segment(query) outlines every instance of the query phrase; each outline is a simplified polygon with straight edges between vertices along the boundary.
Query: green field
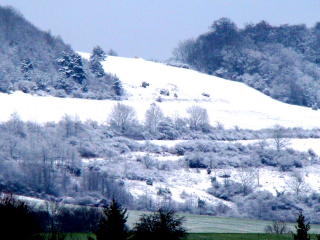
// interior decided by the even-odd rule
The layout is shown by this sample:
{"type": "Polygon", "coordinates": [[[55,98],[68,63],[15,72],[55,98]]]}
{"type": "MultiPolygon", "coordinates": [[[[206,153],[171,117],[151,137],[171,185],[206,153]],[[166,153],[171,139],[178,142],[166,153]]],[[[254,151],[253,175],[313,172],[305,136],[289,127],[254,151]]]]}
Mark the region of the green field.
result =
{"type": "MultiPolygon", "coordinates": [[[[182,214],[178,215],[185,217],[185,221],[184,226],[187,228],[188,232],[195,233],[263,233],[266,226],[272,223],[269,221],[258,220],[246,219],[230,218],[222,217],[217,217],[204,215],[182,214]]],[[[128,222],[131,228],[138,219],[140,215],[144,213],[140,211],[128,211],[129,215],[128,222]]],[[[310,233],[320,233],[320,225],[311,225],[310,233]]],[[[288,223],[288,228],[293,231],[295,230],[294,225],[296,223],[288,223]]]]}
{"type": "MultiPolygon", "coordinates": [[[[187,239],[185,240],[293,240],[293,238],[292,234],[277,235],[273,234],[255,233],[189,233],[187,239]]],[[[80,233],[68,233],[64,240],[88,240],[90,236],[93,240],[96,237],[92,234],[80,233]]],[[[315,235],[311,235],[311,240],[315,240],[317,239],[315,235]]],[[[47,239],[44,234],[42,234],[43,240],[47,239]]]]}
{"type": "MultiPolygon", "coordinates": [[[[264,233],[264,227],[272,223],[269,221],[258,220],[233,218],[217,217],[204,215],[182,214],[178,214],[185,218],[184,225],[189,233],[187,239],[188,240],[293,240],[292,234],[278,235],[264,233]]],[[[136,211],[128,211],[128,224],[131,229],[142,214],[146,213],[148,212],[136,211]]],[[[78,233],[69,233],[65,239],[66,240],[87,240],[89,236],[95,239],[94,234],[78,233]]],[[[311,225],[310,233],[320,233],[320,225],[311,225]]],[[[289,230],[295,232],[294,223],[288,223],[289,230]]],[[[315,234],[311,235],[311,240],[316,240],[315,234]]]]}
{"type": "MultiPolygon", "coordinates": [[[[269,234],[249,233],[191,233],[190,235],[189,233],[187,240],[293,240],[293,238],[292,234],[277,235],[273,234],[269,234]]],[[[316,235],[311,235],[311,239],[314,240],[316,239],[316,235]]]]}
{"type": "MultiPolygon", "coordinates": [[[[90,239],[90,238],[95,240],[96,238],[94,234],[90,233],[64,233],[64,240],[86,240],[90,239]]],[[[35,239],[39,239],[40,236],[42,240],[46,240],[49,239],[49,234],[43,233],[39,234],[37,234],[35,235],[35,239]]]]}

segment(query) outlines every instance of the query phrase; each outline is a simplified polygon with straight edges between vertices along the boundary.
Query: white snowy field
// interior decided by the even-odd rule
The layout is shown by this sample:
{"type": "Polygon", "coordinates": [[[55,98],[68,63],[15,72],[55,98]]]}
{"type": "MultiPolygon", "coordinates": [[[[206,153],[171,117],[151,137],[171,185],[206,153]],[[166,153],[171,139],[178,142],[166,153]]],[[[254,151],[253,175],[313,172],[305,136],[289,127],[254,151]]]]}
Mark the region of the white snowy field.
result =
{"type": "MultiPolygon", "coordinates": [[[[219,123],[226,128],[232,128],[236,126],[249,129],[260,129],[280,125],[286,127],[301,127],[307,129],[320,127],[320,111],[315,111],[305,107],[295,106],[279,102],[241,83],[226,80],[187,69],[179,68],[135,58],[126,58],[109,56],[103,64],[106,71],[118,76],[124,87],[126,94],[125,99],[121,102],[135,108],[139,120],[143,123],[145,112],[153,102],[157,103],[166,115],[172,117],[188,117],[187,109],[195,105],[207,109],[211,125],[219,123]],[[162,89],[168,90],[169,96],[159,94],[162,89]],[[143,81],[150,85],[145,88],[141,87],[143,81]],[[160,96],[162,101],[158,102],[160,96]]],[[[77,118],[82,121],[93,120],[102,123],[106,121],[116,101],[108,100],[96,100],[61,98],[46,96],[33,96],[19,92],[11,94],[0,93],[0,122],[8,119],[12,113],[17,113],[22,120],[33,121],[42,123],[53,121],[58,121],[66,115],[77,118]]],[[[88,57],[85,53],[81,55],[88,57]]]]}
{"type": "MultiPolygon", "coordinates": [[[[109,56],[103,64],[105,71],[116,75],[122,83],[125,91],[125,95],[122,103],[132,106],[136,111],[138,119],[143,122],[146,111],[152,103],[156,103],[168,117],[188,117],[187,109],[192,106],[199,106],[207,109],[211,125],[221,124],[226,128],[232,128],[236,127],[250,129],[270,128],[276,125],[287,127],[300,127],[305,129],[320,128],[320,111],[315,111],[305,107],[295,106],[279,102],[241,83],[226,80],[187,69],[179,68],[135,58],[126,58],[109,56]],[[167,91],[170,95],[166,96],[160,94],[161,90],[167,91]],[[147,87],[142,87],[143,82],[148,83],[147,87]]],[[[92,120],[102,123],[106,123],[113,106],[119,101],[109,100],[93,100],[69,98],[60,98],[49,96],[34,96],[18,92],[10,94],[0,93],[0,121],[7,121],[14,112],[23,120],[44,123],[54,121],[58,121],[67,115],[83,121],[92,120]]],[[[147,195],[157,198],[159,188],[169,188],[172,194],[172,199],[180,203],[187,199],[192,200],[192,204],[196,204],[199,198],[214,204],[221,202],[231,207],[232,203],[223,201],[207,193],[207,189],[211,186],[211,178],[215,173],[219,182],[224,180],[218,176],[227,171],[231,175],[232,179],[240,181],[242,173],[237,169],[221,169],[209,176],[205,170],[188,170],[183,168],[153,172],[148,169],[142,169],[135,159],[136,156],[149,153],[139,152],[120,167],[119,175],[128,171],[137,172],[154,177],[157,179],[152,186],[148,185],[144,181],[126,179],[125,185],[135,197],[147,195]]],[[[259,185],[257,175],[254,176],[254,183],[258,189],[270,191],[274,194],[288,188],[288,183],[294,180],[294,175],[286,174],[270,167],[259,169],[259,185]]],[[[320,175],[319,164],[308,166],[300,172],[309,188],[315,191],[320,189],[320,175]]],[[[288,146],[301,151],[313,150],[320,156],[320,139],[290,139],[288,146]]],[[[171,165],[182,159],[178,156],[168,154],[166,155],[150,156],[161,164],[169,160],[171,165]]],[[[150,141],[150,143],[171,147],[184,140],[176,140],[174,141],[150,141]]],[[[96,164],[106,165],[103,159],[97,159],[96,164]]],[[[114,165],[106,166],[115,169],[114,165]]],[[[86,53],[81,56],[88,58],[86,53]]],[[[257,140],[253,140],[245,143],[251,143],[257,140]]],[[[117,162],[117,166],[121,164],[117,162]]]]}
{"type": "Polygon", "coordinates": [[[136,109],[141,118],[148,106],[160,96],[164,100],[159,105],[166,115],[173,116],[177,115],[182,117],[186,116],[186,109],[193,105],[200,106],[207,109],[210,119],[211,124],[221,123],[227,128],[231,128],[237,126],[241,128],[256,129],[271,127],[275,125],[279,125],[287,127],[293,127],[314,128],[319,126],[320,113],[309,108],[285,104],[271,98],[241,83],[235,82],[204,74],[188,69],[174,67],[159,63],[152,62],[141,59],[133,59],[117,57],[108,57],[103,64],[106,71],[118,76],[122,83],[128,94],[128,98],[132,103],[137,102],[136,109]],[[169,91],[170,96],[164,96],[160,95],[160,89],[165,89],[169,91]],[[142,82],[146,82],[150,85],[145,88],[141,87],[142,82]]]}

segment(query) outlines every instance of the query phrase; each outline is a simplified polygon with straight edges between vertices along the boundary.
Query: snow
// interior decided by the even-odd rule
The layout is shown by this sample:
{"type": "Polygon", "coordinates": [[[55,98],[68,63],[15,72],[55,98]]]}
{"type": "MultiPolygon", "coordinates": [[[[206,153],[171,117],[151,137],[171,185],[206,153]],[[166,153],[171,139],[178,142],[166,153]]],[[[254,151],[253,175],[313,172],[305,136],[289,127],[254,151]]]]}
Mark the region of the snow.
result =
{"type": "MultiPolygon", "coordinates": [[[[125,98],[122,103],[132,106],[136,110],[138,119],[143,123],[146,110],[155,102],[163,111],[165,115],[172,117],[188,117],[187,108],[196,105],[207,109],[211,125],[223,124],[225,128],[232,128],[236,126],[240,128],[253,129],[269,128],[278,125],[286,127],[300,127],[306,129],[318,128],[320,121],[320,111],[315,111],[309,108],[281,103],[241,83],[226,80],[187,69],[169,66],[162,63],[157,63],[137,58],[127,58],[108,56],[103,65],[106,71],[116,75],[122,83],[126,93],[125,98]],[[169,96],[164,96],[159,93],[163,88],[169,91],[169,96]],[[141,82],[146,82],[150,85],[144,89],[141,82]],[[162,101],[156,101],[161,97],[162,101]]],[[[0,93],[0,121],[7,121],[13,113],[17,113],[22,120],[43,123],[60,120],[67,115],[83,121],[92,120],[102,123],[106,122],[113,106],[118,102],[111,100],[93,100],[69,98],[60,98],[49,96],[35,96],[19,92],[15,92],[11,94],[0,93]]],[[[127,180],[126,184],[133,196],[149,195],[157,198],[157,188],[162,187],[168,187],[172,193],[172,199],[178,202],[184,201],[183,194],[195,201],[199,198],[213,204],[221,201],[206,192],[211,185],[211,179],[205,170],[195,170],[175,169],[169,172],[164,171],[154,176],[165,179],[165,181],[156,181],[153,186],[146,185],[144,181],[127,180]]],[[[263,168],[259,170],[260,188],[275,193],[286,188],[292,177],[273,168],[263,168]]],[[[307,151],[312,148],[320,156],[320,139],[290,139],[290,147],[302,151],[307,151]]],[[[320,174],[319,165],[309,166],[304,171],[305,179],[311,189],[319,190],[320,182],[318,177],[320,174]]],[[[178,161],[182,158],[172,155],[149,155],[160,162],[169,161],[178,161]]],[[[150,141],[150,143],[171,147],[184,140],[175,141],[150,141]]],[[[239,180],[239,173],[237,169],[222,169],[218,171],[230,171],[233,179],[239,180]]],[[[133,159],[144,153],[131,153],[133,159]]],[[[96,163],[103,164],[103,159],[97,159],[96,163]]],[[[81,53],[83,57],[89,58],[89,54],[81,53]]],[[[84,160],[85,164],[90,164],[92,160],[84,160]]],[[[130,164],[130,171],[138,170],[137,166],[135,170],[130,164]]],[[[122,169],[128,169],[124,165],[122,169]]],[[[223,180],[218,177],[219,182],[223,180]]]]}
{"type": "MultiPolygon", "coordinates": [[[[159,105],[165,115],[172,117],[188,117],[187,108],[196,105],[207,109],[211,125],[223,124],[225,128],[232,128],[236,126],[249,129],[258,129],[272,127],[277,124],[287,127],[301,127],[307,129],[319,127],[320,117],[320,111],[315,111],[309,108],[281,103],[241,83],[226,80],[187,69],[169,66],[162,63],[157,63],[137,58],[127,58],[110,56],[102,63],[106,71],[118,76],[122,83],[126,93],[126,98],[121,102],[135,108],[139,120],[143,123],[146,110],[155,102],[159,105]],[[169,96],[160,95],[161,88],[169,91],[169,96]],[[145,88],[141,87],[142,82],[146,82],[150,85],[145,88]],[[162,102],[156,101],[161,96],[162,102]],[[204,96],[203,93],[210,95],[204,96]]],[[[116,101],[108,100],[93,100],[69,98],[60,98],[48,96],[34,96],[18,92],[11,94],[0,93],[0,106],[1,112],[0,121],[7,121],[12,113],[17,113],[22,120],[43,123],[53,121],[58,121],[66,115],[77,118],[82,121],[93,120],[102,123],[106,122],[109,114],[116,101]]],[[[83,57],[89,58],[89,54],[81,53],[83,57]]]]}
{"type": "Polygon", "coordinates": [[[160,96],[163,100],[159,105],[166,115],[186,117],[188,107],[197,105],[207,109],[212,126],[218,122],[223,124],[227,128],[231,128],[237,126],[241,128],[256,129],[271,127],[277,124],[287,127],[294,127],[313,128],[319,126],[320,113],[309,108],[291,105],[279,102],[241,83],[235,82],[204,74],[188,69],[174,67],[159,63],[152,62],[141,59],[133,59],[109,56],[103,64],[106,71],[118,76],[127,92],[130,102],[136,102],[136,109],[140,116],[144,114],[145,110],[160,96]],[[166,89],[170,91],[170,96],[164,96],[160,95],[161,89],[166,89]],[[145,88],[141,87],[142,82],[146,82],[150,85],[145,88]],[[203,96],[203,93],[209,94],[209,97],[203,96]]]}

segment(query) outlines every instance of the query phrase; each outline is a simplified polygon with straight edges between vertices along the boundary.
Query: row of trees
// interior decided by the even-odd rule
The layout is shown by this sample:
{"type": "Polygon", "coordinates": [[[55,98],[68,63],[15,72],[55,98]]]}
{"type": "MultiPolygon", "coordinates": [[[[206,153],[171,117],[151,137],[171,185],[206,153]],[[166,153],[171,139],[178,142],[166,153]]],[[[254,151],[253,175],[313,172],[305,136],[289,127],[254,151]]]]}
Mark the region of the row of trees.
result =
{"type": "Polygon", "coordinates": [[[320,23],[315,24],[313,28],[308,28],[304,25],[289,25],[273,26],[264,21],[256,24],[249,24],[240,30],[236,24],[226,17],[213,22],[210,28],[209,32],[202,34],[195,39],[190,39],[181,43],[174,52],[175,58],[185,63],[198,70],[221,77],[237,81],[243,82],[275,98],[288,103],[313,107],[316,108],[320,101],[319,87],[320,69],[320,40],[320,23]]]}
{"type": "MultiPolygon", "coordinates": [[[[147,131],[148,138],[157,139],[176,139],[181,133],[190,131],[209,132],[211,128],[208,115],[207,110],[198,106],[192,106],[187,109],[190,118],[184,119],[180,118],[172,119],[165,116],[159,106],[153,103],[145,114],[145,128],[147,131]]],[[[136,113],[133,107],[118,102],[113,108],[110,114],[108,121],[110,127],[120,134],[126,136],[135,138],[135,134],[141,138],[142,128],[137,119],[136,113]]]]}
{"type": "MultiPolygon", "coordinates": [[[[126,223],[128,217],[127,210],[121,206],[118,202],[113,199],[110,204],[96,211],[97,214],[91,214],[89,210],[83,209],[87,214],[77,216],[72,214],[72,207],[70,207],[68,216],[63,213],[60,208],[49,203],[46,203],[49,207],[44,211],[33,209],[23,201],[17,199],[11,195],[6,195],[1,197],[0,202],[0,212],[1,234],[2,238],[9,239],[23,239],[27,240],[36,239],[43,239],[46,235],[46,239],[55,240],[64,239],[66,235],[63,233],[64,225],[75,225],[74,221],[84,221],[92,227],[84,226],[84,229],[76,229],[79,231],[92,231],[95,233],[97,240],[124,240],[128,239],[141,240],[157,239],[179,240],[184,239],[187,235],[186,230],[183,226],[183,218],[177,216],[174,210],[159,209],[156,213],[142,215],[131,231],[126,223]],[[42,231],[48,234],[39,235],[42,231]]],[[[72,227],[70,230],[75,231],[72,227]]]]}
{"type": "MultiPolygon", "coordinates": [[[[60,221],[57,217],[63,215],[57,207],[50,207],[44,212],[39,212],[39,210],[33,209],[23,201],[17,199],[11,195],[1,196],[0,203],[0,212],[1,236],[7,239],[26,239],[26,240],[46,238],[52,240],[64,239],[66,236],[63,232],[64,226],[69,224],[74,225],[74,220],[76,222],[85,220],[85,223],[92,226],[88,228],[80,229],[80,231],[94,231],[97,240],[125,240],[129,239],[138,240],[151,240],[149,239],[161,240],[165,239],[172,240],[181,240],[186,238],[187,234],[187,229],[183,226],[184,218],[178,216],[174,210],[170,209],[160,209],[154,213],[141,215],[139,219],[135,224],[132,230],[128,228],[127,221],[128,216],[127,209],[123,207],[114,199],[107,205],[99,210],[99,214],[89,214],[89,210],[84,210],[87,214],[63,216],[60,221]],[[48,220],[43,224],[44,216],[45,214],[48,220]],[[40,232],[46,232],[46,234],[40,234],[40,232]]],[[[310,240],[309,229],[310,231],[310,223],[306,221],[301,210],[296,220],[297,225],[295,227],[296,231],[293,235],[293,240],[310,240]]],[[[266,226],[266,233],[281,234],[289,233],[286,223],[282,221],[273,221],[272,225],[266,226]]],[[[70,213],[74,210],[70,207],[70,213]]],[[[319,240],[320,235],[316,235],[319,240]]]]}
{"type": "Polygon", "coordinates": [[[164,239],[173,240],[178,240],[186,238],[186,230],[183,226],[183,217],[177,217],[175,211],[166,209],[160,209],[156,212],[151,214],[143,214],[130,232],[126,223],[128,215],[127,214],[127,210],[120,205],[113,199],[109,206],[103,209],[103,216],[100,222],[99,227],[96,233],[97,240],[124,240],[128,239],[141,240],[147,240],[151,239],[160,240],[164,239]]]}

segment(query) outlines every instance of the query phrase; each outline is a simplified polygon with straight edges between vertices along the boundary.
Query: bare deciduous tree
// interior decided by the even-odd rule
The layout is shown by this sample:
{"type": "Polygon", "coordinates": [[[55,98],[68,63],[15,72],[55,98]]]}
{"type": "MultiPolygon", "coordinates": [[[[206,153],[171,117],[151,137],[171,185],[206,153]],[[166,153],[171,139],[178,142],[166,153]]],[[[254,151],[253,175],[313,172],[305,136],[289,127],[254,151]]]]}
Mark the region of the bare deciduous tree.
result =
{"type": "Polygon", "coordinates": [[[109,117],[109,122],[110,126],[114,128],[116,130],[122,132],[120,133],[125,133],[128,129],[136,124],[137,120],[135,110],[130,106],[124,105],[126,104],[117,103],[113,108],[111,113],[109,117]]]}
{"type": "Polygon", "coordinates": [[[275,147],[278,152],[284,148],[289,144],[289,141],[286,137],[285,139],[284,130],[281,126],[276,125],[273,130],[273,140],[275,147]]]}
{"type": "Polygon", "coordinates": [[[252,169],[242,167],[238,172],[238,175],[242,189],[243,196],[244,195],[246,195],[250,193],[255,185],[255,178],[254,171],[250,170],[252,169]]]}
{"type": "Polygon", "coordinates": [[[193,106],[189,108],[188,108],[187,112],[188,112],[190,116],[189,119],[189,125],[192,130],[203,130],[208,128],[209,124],[209,119],[208,115],[207,110],[201,107],[197,106],[193,106]]]}
{"type": "Polygon", "coordinates": [[[290,190],[294,192],[298,198],[300,197],[301,193],[307,191],[308,187],[303,176],[300,172],[294,172],[290,181],[288,181],[287,186],[290,190]]]}
{"type": "Polygon", "coordinates": [[[160,108],[160,107],[153,103],[150,107],[146,112],[145,117],[145,125],[149,132],[154,135],[155,134],[157,134],[158,130],[158,126],[160,122],[164,119],[164,116],[162,111],[160,108]]]}
{"type": "Polygon", "coordinates": [[[273,221],[271,225],[267,225],[265,228],[265,232],[267,233],[274,234],[285,234],[289,232],[286,222],[282,221],[273,221]]]}

